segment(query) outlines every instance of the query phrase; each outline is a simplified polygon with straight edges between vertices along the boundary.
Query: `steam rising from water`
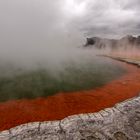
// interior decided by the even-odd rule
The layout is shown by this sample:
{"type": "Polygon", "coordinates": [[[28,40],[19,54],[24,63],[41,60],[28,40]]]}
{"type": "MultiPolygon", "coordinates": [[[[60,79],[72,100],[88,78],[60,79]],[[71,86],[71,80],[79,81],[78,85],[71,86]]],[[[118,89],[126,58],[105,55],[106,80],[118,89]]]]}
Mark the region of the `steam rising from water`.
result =
{"type": "MultiPolygon", "coordinates": [[[[65,0],[60,0],[56,1],[52,0],[12,0],[3,0],[0,4],[0,15],[1,19],[0,26],[1,31],[0,34],[0,100],[15,99],[24,98],[29,97],[29,98],[41,96],[46,96],[62,91],[67,91],[85,89],[89,89],[95,87],[100,86],[122,74],[123,70],[119,67],[114,64],[113,65],[111,60],[107,61],[96,57],[96,54],[108,52],[108,50],[99,51],[98,49],[85,49],[81,46],[86,43],[82,33],[77,27],[78,23],[72,22],[80,18],[84,15],[85,9],[85,5],[83,0],[80,7],[73,1],[70,5],[75,7],[76,14],[70,11],[70,7],[64,8],[65,4],[65,0]]],[[[69,6],[69,2],[67,1],[68,6],[69,6]]]]}
{"type": "MultiPolygon", "coordinates": [[[[40,67],[46,67],[51,70],[62,69],[63,66],[62,63],[68,63],[71,61],[81,61],[79,62],[85,61],[85,57],[89,57],[88,53],[80,48],[78,48],[84,44],[83,34],[78,30],[74,26],[71,22],[74,18],[78,18],[81,16],[81,12],[78,16],[78,12],[75,16],[74,14],[70,15],[69,11],[67,11],[65,6],[70,6],[66,4],[64,0],[55,1],[49,0],[45,1],[45,0],[40,1],[36,0],[20,0],[22,1],[14,0],[12,1],[6,0],[0,2],[0,14],[1,20],[0,27],[1,31],[0,36],[0,66],[7,65],[13,65],[18,68],[27,69],[32,69],[40,67]]],[[[70,3],[73,5],[75,3],[70,3]]]]}
{"type": "MultiPolygon", "coordinates": [[[[83,29],[81,32],[80,28],[86,24],[80,24],[85,20],[89,18],[88,14],[92,14],[91,10],[88,11],[88,7],[90,8],[92,4],[99,4],[102,8],[102,4],[97,2],[93,2],[89,0],[82,1],[76,0],[71,0],[71,2],[68,0],[33,0],[2,0],[0,3],[0,16],[1,20],[0,25],[0,65],[6,64],[15,65],[18,67],[21,67],[25,69],[33,69],[39,66],[48,66],[51,70],[54,69],[62,68],[62,63],[67,63],[71,61],[81,62],[86,61],[85,58],[92,56],[94,51],[94,54],[96,54],[96,50],[85,50],[78,48],[84,44],[83,29]]],[[[115,6],[114,2],[112,6],[115,6]]],[[[89,26],[89,24],[85,23],[89,26]]],[[[109,1],[106,2],[110,3],[109,1]]]]}

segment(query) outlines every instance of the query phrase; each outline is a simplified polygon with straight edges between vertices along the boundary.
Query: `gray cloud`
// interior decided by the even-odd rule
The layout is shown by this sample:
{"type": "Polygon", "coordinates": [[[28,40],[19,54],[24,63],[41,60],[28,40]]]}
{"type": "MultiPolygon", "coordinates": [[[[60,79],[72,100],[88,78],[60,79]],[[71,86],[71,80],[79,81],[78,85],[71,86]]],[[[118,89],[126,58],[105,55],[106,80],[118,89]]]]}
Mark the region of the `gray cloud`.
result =
{"type": "Polygon", "coordinates": [[[87,12],[84,17],[81,18],[80,21],[83,24],[79,24],[81,29],[86,32],[87,35],[103,36],[105,35],[111,37],[120,37],[127,34],[132,34],[136,35],[140,33],[140,28],[139,30],[138,26],[140,23],[140,1],[138,0],[132,0],[134,1],[128,0],[97,0],[91,1],[93,0],[88,0],[87,7],[87,12]]]}
{"type": "Polygon", "coordinates": [[[19,40],[24,38],[28,43],[28,38],[36,40],[37,38],[38,42],[42,42],[42,39],[46,40],[46,36],[50,35],[54,32],[62,31],[70,33],[71,30],[79,30],[86,34],[90,34],[102,36],[106,34],[108,36],[116,36],[121,36],[125,34],[139,34],[140,14],[139,10],[140,8],[140,1],[138,0],[97,0],[71,0],[71,2],[68,0],[41,0],[43,1],[37,0],[0,0],[0,20],[1,18],[0,27],[0,37],[2,40],[9,41],[19,38],[19,40]],[[80,15],[78,12],[80,11],[80,7],[83,3],[85,7],[84,13],[80,15]]]}

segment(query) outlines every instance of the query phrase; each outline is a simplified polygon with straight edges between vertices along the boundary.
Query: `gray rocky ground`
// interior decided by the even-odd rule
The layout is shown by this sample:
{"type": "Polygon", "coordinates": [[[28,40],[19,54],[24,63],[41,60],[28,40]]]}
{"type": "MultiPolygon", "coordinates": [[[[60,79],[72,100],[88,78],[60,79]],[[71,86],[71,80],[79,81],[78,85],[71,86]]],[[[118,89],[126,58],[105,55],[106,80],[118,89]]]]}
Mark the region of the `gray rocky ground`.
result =
{"type": "Polygon", "coordinates": [[[4,131],[0,133],[0,140],[54,140],[140,140],[140,96],[138,96],[115,105],[113,108],[108,108],[101,111],[97,113],[82,114],[78,115],[70,116],[60,121],[38,122],[30,123],[21,125],[16,127],[9,130],[4,131]]]}

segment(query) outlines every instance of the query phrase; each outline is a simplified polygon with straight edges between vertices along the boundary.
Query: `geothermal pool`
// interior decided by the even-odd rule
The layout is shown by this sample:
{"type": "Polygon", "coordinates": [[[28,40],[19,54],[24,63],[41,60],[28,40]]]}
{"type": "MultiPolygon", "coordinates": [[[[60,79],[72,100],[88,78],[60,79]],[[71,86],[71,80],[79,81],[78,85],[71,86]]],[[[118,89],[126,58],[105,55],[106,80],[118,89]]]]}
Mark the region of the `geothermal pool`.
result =
{"type": "Polygon", "coordinates": [[[107,83],[121,76],[125,71],[116,61],[109,58],[106,58],[98,56],[94,56],[94,57],[87,58],[80,61],[69,61],[62,64],[61,67],[56,67],[52,69],[48,68],[47,65],[45,67],[41,66],[31,69],[25,69],[18,67],[14,65],[0,65],[0,100],[1,102],[9,100],[22,99],[22,98],[27,99],[39,97],[45,97],[56,94],[56,93],[63,92],[67,93],[73,91],[78,91],[92,89],[102,86],[107,83]]]}

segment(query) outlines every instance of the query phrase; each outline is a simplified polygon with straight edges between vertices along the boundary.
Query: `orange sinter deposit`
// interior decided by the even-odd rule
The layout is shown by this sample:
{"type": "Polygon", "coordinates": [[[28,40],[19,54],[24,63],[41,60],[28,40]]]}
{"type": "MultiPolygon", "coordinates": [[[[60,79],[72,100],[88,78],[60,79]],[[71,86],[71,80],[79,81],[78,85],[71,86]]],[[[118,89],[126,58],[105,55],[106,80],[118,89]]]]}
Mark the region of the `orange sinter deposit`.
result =
{"type": "Polygon", "coordinates": [[[77,92],[65,93],[59,93],[53,96],[48,97],[44,98],[30,99],[32,100],[25,99],[9,101],[1,103],[0,104],[0,130],[4,130],[24,123],[38,121],[42,121],[55,120],[62,119],[70,115],[76,114],[83,113],[95,112],[105,108],[113,106],[114,104],[122,101],[128,98],[134,97],[136,94],[137,96],[140,91],[140,69],[135,66],[120,62],[116,62],[126,68],[127,72],[121,77],[101,87],[91,90],[77,92]]]}

